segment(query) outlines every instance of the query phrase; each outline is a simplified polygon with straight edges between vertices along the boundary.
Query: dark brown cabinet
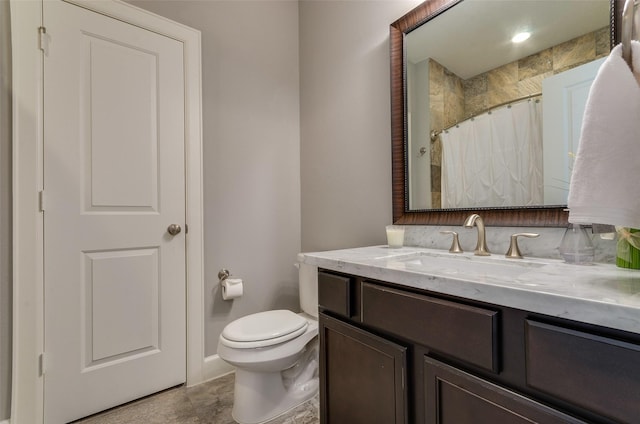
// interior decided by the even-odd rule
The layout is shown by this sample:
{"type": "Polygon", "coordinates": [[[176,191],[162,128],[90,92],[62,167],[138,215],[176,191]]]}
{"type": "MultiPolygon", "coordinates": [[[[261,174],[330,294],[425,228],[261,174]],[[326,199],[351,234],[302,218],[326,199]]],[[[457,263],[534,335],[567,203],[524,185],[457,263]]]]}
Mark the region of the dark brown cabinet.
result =
{"type": "Polygon", "coordinates": [[[527,382],[529,386],[622,423],[640,423],[640,345],[598,335],[528,320],[525,325],[526,335],[526,356],[527,382]]]}
{"type": "Polygon", "coordinates": [[[480,423],[525,424],[535,423],[544,424],[586,424],[585,422],[564,414],[521,395],[425,356],[424,363],[425,407],[426,424],[476,424],[480,423]]]}
{"type": "Polygon", "coordinates": [[[320,415],[322,424],[518,424],[522,423],[559,424],[640,424],[640,334],[621,331],[471,300],[330,271],[320,271],[319,276],[320,342],[320,415]]]}
{"type": "Polygon", "coordinates": [[[403,424],[407,422],[406,367],[406,348],[347,324],[322,314],[320,318],[320,342],[321,402],[322,406],[321,423],[326,424],[340,424],[344,423],[357,424],[403,424]]]}
{"type": "Polygon", "coordinates": [[[485,308],[480,308],[396,289],[385,287],[364,281],[361,288],[362,296],[362,322],[367,325],[429,347],[434,351],[443,353],[494,372],[498,372],[498,312],[485,308]]]}

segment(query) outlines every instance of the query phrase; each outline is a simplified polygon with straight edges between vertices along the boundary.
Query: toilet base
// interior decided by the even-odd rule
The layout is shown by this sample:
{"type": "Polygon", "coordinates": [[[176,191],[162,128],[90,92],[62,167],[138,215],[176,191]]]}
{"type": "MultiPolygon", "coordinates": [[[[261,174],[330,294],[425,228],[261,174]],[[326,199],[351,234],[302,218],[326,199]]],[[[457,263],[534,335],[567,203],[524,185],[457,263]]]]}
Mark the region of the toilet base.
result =
{"type": "Polygon", "coordinates": [[[301,370],[292,369],[279,372],[256,372],[236,369],[234,396],[234,403],[232,414],[234,420],[241,424],[257,424],[264,423],[287,412],[308,400],[318,392],[319,381],[317,375],[318,362],[314,359],[306,363],[305,369],[301,370]]]}

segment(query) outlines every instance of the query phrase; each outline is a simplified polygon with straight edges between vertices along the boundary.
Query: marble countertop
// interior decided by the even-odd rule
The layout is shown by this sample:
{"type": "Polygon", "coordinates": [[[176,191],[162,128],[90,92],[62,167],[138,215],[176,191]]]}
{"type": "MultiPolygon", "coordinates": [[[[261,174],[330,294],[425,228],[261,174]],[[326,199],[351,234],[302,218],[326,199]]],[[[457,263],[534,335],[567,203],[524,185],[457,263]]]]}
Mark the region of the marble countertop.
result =
{"type": "Polygon", "coordinates": [[[507,259],[502,255],[495,254],[487,257],[477,257],[473,253],[451,254],[444,250],[410,247],[391,249],[386,246],[372,246],[368,247],[299,254],[299,261],[326,269],[406,286],[534,312],[636,333],[640,333],[640,270],[627,270],[609,264],[573,265],[559,260],[528,258],[519,260],[507,259]]]}

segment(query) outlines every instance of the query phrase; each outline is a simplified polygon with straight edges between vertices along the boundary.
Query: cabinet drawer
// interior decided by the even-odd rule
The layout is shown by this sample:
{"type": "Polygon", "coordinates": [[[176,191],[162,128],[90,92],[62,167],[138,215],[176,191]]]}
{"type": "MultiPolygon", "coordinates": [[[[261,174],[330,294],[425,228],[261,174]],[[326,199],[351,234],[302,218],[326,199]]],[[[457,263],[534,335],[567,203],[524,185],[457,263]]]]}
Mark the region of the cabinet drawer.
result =
{"type": "Polygon", "coordinates": [[[438,352],[470,363],[494,372],[498,372],[498,313],[494,311],[380,286],[365,282],[362,286],[362,322],[369,325],[418,343],[438,352]]]}
{"type": "Polygon", "coordinates": [[[640,345],[625,342],[596,335],[538,322],[526,320],[526,378],[529,386],[575,404],[588,410],[622,423],[637,423],[640,416],[640,345]]]}
{"type": "Polygon", "coordinates": [[[350,277],[332,274],[322,271],[318,273],[318,302],[320,307],[324,309],[346,317],[350,317],[352,312],[351,301],[351,294],[352,278],[350,277]]]}

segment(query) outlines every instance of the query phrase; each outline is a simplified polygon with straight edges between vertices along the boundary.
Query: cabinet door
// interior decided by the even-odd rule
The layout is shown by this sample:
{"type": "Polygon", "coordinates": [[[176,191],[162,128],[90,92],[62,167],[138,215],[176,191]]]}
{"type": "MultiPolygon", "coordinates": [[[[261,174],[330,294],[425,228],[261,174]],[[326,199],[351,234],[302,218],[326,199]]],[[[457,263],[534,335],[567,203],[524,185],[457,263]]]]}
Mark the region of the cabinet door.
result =
{"type": "Polygon", "coordinates": [[[586,423],[511,391],[425,356],[424,364],[425,404],[426,424],[473,424],[484,423],[521,424],[530,423],[549,424],[586,423]]]}
{"type": "Polygon", "coordinates": [[[335,319],[321,313],[320,318],[320,339],[321,423],[326,424],[398,424],[407,422],[406,364],[406,348],[335,319]]]}

